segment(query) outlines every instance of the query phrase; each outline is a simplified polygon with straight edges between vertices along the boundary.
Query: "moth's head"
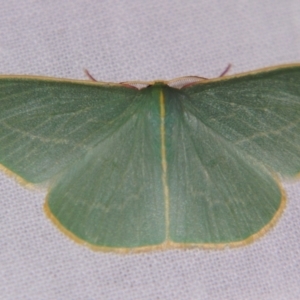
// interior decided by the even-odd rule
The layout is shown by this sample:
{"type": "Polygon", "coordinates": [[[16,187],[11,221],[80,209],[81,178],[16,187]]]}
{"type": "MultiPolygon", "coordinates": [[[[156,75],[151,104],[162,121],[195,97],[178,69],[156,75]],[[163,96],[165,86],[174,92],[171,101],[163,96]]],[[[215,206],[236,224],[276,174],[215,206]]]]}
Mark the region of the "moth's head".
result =
{"type": "Polygon", "coordinates": [[[195,76],[185,76],[187,77],[182,77],[173,79],[168,81],[169,80],[157,80],[146,82],[148,81],[134,81],[122,82],[121,84],[126,86],[129,87],[140,89],[152,86],[161,87],[167,86],[179,89],[188,86],[209,80],[206,78],[195,76]]]}

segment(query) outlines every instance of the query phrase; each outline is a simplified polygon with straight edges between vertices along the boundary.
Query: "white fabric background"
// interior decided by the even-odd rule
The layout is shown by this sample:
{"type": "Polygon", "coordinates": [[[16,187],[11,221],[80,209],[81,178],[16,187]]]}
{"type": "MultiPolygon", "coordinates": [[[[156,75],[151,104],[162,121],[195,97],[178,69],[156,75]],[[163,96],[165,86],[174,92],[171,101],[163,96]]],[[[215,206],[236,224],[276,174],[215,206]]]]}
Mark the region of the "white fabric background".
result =
{"type": "MultiPolygon", "coordinates": [[[[99,81],[114,81],[168,79],[186,75],[197,75],[207,77],[218,76],[229,63],[233,64],[231,74],[284,63],[300,62],[300,0],[230,0],[226,1],[218,0],[149,0],[137,1],[123,0],[89,1],[71,0],[67,1],[12,0],[0,2],[0,74],[30,74],[85,79],[83,68],[87,68],[99,81]]],[[[9,299],[300,299],[300,183],[285,183],[288,195],[287,207],[277,226],[262,238],[249,246],[221,251],[193,250],[177,250],[130,255],[95,252],[76,244],[57,230],[45,216],[42,208],[46,192],[29,190],[21,186],[13,179],[1,173],[0,178],[0,299],[9,299]]]]}

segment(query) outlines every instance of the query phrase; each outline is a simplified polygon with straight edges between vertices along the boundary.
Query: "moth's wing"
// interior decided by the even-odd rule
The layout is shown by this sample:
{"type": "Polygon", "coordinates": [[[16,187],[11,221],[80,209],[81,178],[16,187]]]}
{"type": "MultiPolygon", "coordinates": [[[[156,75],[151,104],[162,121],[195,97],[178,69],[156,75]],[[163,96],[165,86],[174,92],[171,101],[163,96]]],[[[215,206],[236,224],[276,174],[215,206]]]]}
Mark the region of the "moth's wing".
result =
{"type": "Polygon", "coordinates": [[[219,244],[223,245],[233,243],[242,244],[265,232],[277,219],[284,207],[285,197],[276,176],[276,172],[286,176],[295,175],[300,169],[300,67],[292,67],[196,85],[182,89],[180,96],[170,91],[169,97],[173,102],[173,112],[177,117],[167,129],[170,137],[169,142],[174,152],[168,156],[168,175],[170,187],[170,235],[172,240],[182,243],[219,244]]]}
{"type": "Polygon", "coordinates": [[[184,90],[188,95],[189,103],[193,108],[197,117],[201,118],[201,122],[224,139],[233,143],[236,148],[244,151],[256,160],[284,176],[293,176],[300,172],[300,66],[276,69],[222,80],[206,84],[193,86],[184,90]]]}
{"type": "Polygon", "coordinates": [[[119,127],[130,114],[135,105],[137,92],[136,90],[120,86],[108,86],[85,83],[75,83],[70,81],[54,80],[44,80],[35,78],[0,77],[0,163],[29,182],[38,183],[46,181],[56,175],[119,127]]]}
{"type": "Polygon", "coordinates": [[[0,78],[0,163],[26,180],[35,183],[50,181],[50,191],[47,198],[46,211],[61,229],[87,243],[100,246],[127,248],[161,243],[165,237],[165,214],[161,180],[159,98],[155,99],[147,89],[142,92],[121,86],[111,86],[31,79],[0,78]]]}

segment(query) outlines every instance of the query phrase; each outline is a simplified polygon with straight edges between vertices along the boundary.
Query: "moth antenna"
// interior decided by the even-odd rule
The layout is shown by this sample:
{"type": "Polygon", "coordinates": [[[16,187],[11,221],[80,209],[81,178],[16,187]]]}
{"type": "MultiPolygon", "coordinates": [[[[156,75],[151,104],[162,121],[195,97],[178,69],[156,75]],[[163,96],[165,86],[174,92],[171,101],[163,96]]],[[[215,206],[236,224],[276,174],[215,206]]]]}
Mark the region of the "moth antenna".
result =
{"type": "Polygon", "coordinates": [[[232,66],[233,65],[229,63],[225,69],[218,77],[222,77],[226,75],[231,68],[232,66]]]}
{"type": "Polygon", "coordinates": [[[92,81],[97,82],[97,81],[90,73],[87,69],[84,69],[84,72],[88,78],[92,81]]]}

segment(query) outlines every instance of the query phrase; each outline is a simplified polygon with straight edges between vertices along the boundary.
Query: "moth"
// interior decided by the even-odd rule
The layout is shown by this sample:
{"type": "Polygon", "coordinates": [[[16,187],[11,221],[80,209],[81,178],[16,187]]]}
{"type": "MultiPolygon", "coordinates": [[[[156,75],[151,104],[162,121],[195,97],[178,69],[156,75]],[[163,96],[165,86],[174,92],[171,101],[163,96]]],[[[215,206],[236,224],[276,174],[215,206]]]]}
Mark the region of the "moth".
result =
{"type": "Polygon", "coordinates": [[[167,81],[153,82],[138,90],[129,84],[119,84],[23,76],[0,76],[0,162],[3,169],[13,173],[25,182],[35,185],[48,184],[48,193],[45,205],[46,215],[67,235],[93,249],[124,252],[179,247],[199,247],[220,248],[247,244],[263,234],[276,223],[286,204],[286,197],[279,178],[294,178],[300,170],[300,65],[295,64],[269,68],[247,73],[208,80],[204,79],[184,86],[179,89],[169,86],[167,81]]]}

